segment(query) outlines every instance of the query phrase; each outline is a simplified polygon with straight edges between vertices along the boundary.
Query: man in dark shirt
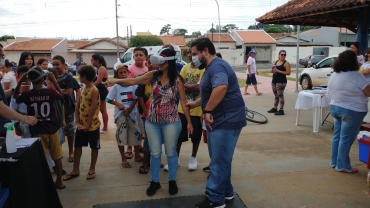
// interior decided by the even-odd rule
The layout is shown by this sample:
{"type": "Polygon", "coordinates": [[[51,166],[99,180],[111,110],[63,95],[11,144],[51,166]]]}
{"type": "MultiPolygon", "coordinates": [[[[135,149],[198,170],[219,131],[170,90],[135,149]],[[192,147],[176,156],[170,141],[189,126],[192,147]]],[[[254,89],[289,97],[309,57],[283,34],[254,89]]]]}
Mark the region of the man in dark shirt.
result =
{"type": "Polygon", "coordinates": [[[202,105],[204,119],[206,123],[208,132],[208,147],[211,160],[210,166],[211,172],[209,179],[206,186],[205,194],[209,197],[202,202],[197,203],[196,207],[200,208],[217,207],[225,207],[225,200],[229,200],[233,199],[233,187],[231,183],[231,164],[236,144],[242,128],[246,125],[245,105],[238,85],[238,81],[235,73],[229,64],[225,61],[216,56],[215,48],[212,42],[207,38],[199,38],[191,44],[192,56],[192,62],[199,68],[206,68],[200,84],[201,99],[189,104],[191,108],[197,105],[202,105]]]}

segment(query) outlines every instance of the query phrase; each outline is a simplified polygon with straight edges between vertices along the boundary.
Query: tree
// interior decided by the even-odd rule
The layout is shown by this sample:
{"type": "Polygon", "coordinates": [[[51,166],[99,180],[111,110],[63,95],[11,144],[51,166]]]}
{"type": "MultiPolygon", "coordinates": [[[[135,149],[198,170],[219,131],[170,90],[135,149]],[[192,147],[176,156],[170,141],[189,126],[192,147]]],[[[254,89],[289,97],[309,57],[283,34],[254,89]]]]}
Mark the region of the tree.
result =
{"type": "MultiPolygon", "coordinates": [[[[216,25],[216,28],[212,28],[206,32],[210,33],[214,32],[212,33],[218,33],[219,31],[219,25],[216,25]]],[[[225,29],[221,24],[220,33],[227,33],[228,31],[229,30],[225,29]]]]}
{"type": "Polygon", "coordinates": [[[177,28],[179,29],[175,29],[173,32],[173,35],[176,36],[185,36],[188,31],[187,30],[182,28],[177,28]]]}
{"type": "Polygon", "coordinates": [[[164,25],[160,31],[160,35],[167,34],[168,36],[171,29],[171,24],[166,24],[168,25],[164,25]]]}
{"type": "Polygon", "coordinates": [[[194,41],[195,40],[191,40],[187,42],[186,45],[186,46],[190,47],[191,45],[194,41]]]}
{"type": "Polygon", "coordinates": [[[135,36],[130,39],[130,41],[129,46],[132,47],[152,46],[157,46],[162,45],[164,44],[162,40],[156,36],[135,36]]]}
{"type": "Polygon", "coordinates": [[[231,32],[231,31],[235,29],[235,30],[240,29],[234,24],[228,24],[222,27],[223,31],[231,32]]]}
{"type": "Polygon", "coordinates": [[[194,37],[198,37],[202,35],[200,31],[196,31],[192,33],[193,38],[194,37]]]}
{"type": "Polygon", "coordinates": [[[0,41],[7,41],[9,39],[15,39],[15,37],[13,36],[8,35],[4,35],[0,37],[0,41]]]}

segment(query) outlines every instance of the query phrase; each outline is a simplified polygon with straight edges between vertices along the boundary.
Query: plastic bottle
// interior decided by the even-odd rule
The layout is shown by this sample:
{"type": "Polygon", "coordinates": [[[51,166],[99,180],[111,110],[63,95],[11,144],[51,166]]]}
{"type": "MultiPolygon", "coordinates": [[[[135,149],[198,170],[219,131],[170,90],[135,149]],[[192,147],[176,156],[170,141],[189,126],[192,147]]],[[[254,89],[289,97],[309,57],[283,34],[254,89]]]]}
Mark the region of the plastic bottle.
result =
{"type": "Polygon", "coordinates": [[[15,153],[17,150],[16,144],[13,132],[14,128],[14,123],[8,123],[3,126],[7,128],[6,135],[6,145],[7,153],[15,153]]]}
{"type": "MultiPolygon", "coordinates": [[[[272,71],[274,71],[275,68],[276,70],[276,66],[275,64],[272,68],[272,71]]],[[[273,72],[274,77],[275,76],[277,75],[277,72],[273,72]]]]}

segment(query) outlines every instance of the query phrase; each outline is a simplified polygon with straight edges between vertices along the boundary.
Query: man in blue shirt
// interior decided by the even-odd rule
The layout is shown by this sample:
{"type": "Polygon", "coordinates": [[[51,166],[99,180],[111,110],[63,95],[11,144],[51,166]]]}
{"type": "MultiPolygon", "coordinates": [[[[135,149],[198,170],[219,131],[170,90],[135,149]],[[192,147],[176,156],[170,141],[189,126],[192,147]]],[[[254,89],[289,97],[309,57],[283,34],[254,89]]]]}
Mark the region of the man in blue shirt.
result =
{"type": "Polygon", "coordinates": [[[206,68],[200,84],[201,99],[188,104],[192,107],[202,105],[204,119],[206,123],[208,132],[208,147],[211,160],[210,166],[211,172],[209,179],[206,186],[206,194],[208,198],[202,202],[197,203],[196,207],[200,208],[217,207],[225,207],[225,200],[229,200],[233,199],[233,187],[230,180],[231,176],[231,164],[236,144],[242,128],[246,125],[245,105],[241,93],[236,75],[231,66],[225,61],[217,57],[214,45],[208,38],[199,38],[191,44],[192,56],[192,62],[199,68],[206,68]]]}

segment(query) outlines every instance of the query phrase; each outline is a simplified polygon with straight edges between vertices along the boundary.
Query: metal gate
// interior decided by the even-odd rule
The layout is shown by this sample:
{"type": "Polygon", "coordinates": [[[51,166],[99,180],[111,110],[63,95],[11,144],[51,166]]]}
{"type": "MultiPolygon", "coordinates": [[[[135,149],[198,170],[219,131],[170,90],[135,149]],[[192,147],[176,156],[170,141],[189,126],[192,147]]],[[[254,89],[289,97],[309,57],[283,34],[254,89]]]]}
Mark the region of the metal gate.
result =
{"type": "Polygon", "coordinates": [[[255,46],[257,47],[252,47],[256,52],[257,53],[255,58],[256,60],[256,62],[265,62],[269,63],[271,60],[271,47],[269,46],[255,46]]]}

